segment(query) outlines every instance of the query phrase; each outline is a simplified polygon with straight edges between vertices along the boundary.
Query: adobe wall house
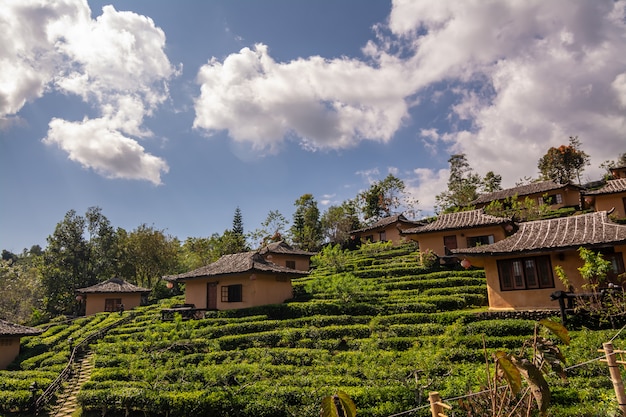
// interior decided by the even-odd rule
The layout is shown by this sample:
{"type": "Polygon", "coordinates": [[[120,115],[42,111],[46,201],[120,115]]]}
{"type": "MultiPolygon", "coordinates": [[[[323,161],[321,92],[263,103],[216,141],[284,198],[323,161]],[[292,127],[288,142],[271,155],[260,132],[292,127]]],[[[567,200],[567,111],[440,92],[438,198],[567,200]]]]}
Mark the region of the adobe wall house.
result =
{"type": "Polygon", "coordinates": [[[315,255],[315,253],[296,249],[287,244],[283,241],[268,244],[259,250],[259,253],[267,260],[277,265],[301,271],[310,271],[310,258],[315,255]]]}
{"type": "Polygon", "coordinates": [[[513,310],[558,309],[558,302],[551,300],[550,295],[557,290],[568,291],[554,274],[554,268],[557,264],[563,267],[576,292],[581,292],[584,282],[577,268],[583,265],[577,250],[582,247],[602,252],[605,258],[612,262],[614,276],[624,272],[624,254],[626,250],[626,226],[612,223],[605,212],[596,212],[582,215],[521,223],[518,231],[509,237],[494,244],[456,250],[454,255],[467,258],[473,266],[484,267],[487,281],[489,308],[493,310],[513,310]]]}
{"type": "Polygon", "coordinates": [[[615,210],[611,214],[618,218],[626,218],[626,177],[617,179],[608,180],[604,186],[596,190],[588,191],[583,194],[584,200],[587,205],[594,207],[595,211],[608,211],[615,210]]]}
{"type": "Polygon", "coordinates": [[[517,197],[520,202],[528,198],[533,200],[539,204],[544,203],[549,205],[553,210],[558,208],[580,206],[580,187],[572,184],[559,184],[552,181],[542,181],[511,188],[490,193],[482,194],[469,204],[478,208],[482,208],[494,201],[504,202],[508,198],[517,197]]]}
{"type": "Polygon", "coordinates": [[[38,335],[42,333],[42,330],[35,328],[23,326],[0,319],[0,369],[6,369],[9,364],[19,355],[21,337],[28,336],[38,335]]]}
{"type": "Polygon", "coordinates": [[[113,278],[89,287],[78,289],[76,291],[81,299],[80,301],[85,303],[85,315],[92,315],[101,312],[114,312],[119,311],[121,306],[126,310],[142,305],[142,300],[151,290],[147,288],[138,287],[119,278],[113,278]]]}
{"type": "Polygon", "coordinates": [[[405,240],[401,233],[401,231],[424,224],[422,222],[409,220],[401,214],[399,215],[389,216],[379,220],[370,226],[355,230],[350,231],[350,235],[361,242],[385,242],[390,241],[394,244],[400,244],[405,240]]]}
{"type": "Polygon", "coordinates": [[[257,252],[245,252],[229,255],[224,255],[215,262],[187,273],[163,277],[164,280],[171,282],[185,282],[185,303],[194,304],[196,308],[215,310],[237,309],[269,304],[279,304],[293,297],[291,279],[308,275],[308,272],[300,271],[275,264],[265,259],[257,252]]]}
{"type": "Polygon", "coordinates": [[[508,232],[514,230],[514,225],[511,219],[484,214],[483,210],[472,210],[459,212],[442,214],[432,223],[402,231],[402,235],[418,242],[421,251],[431,250],[441,257],[449,255],[452,250],[493,243],[505,238],[508,232]]]}

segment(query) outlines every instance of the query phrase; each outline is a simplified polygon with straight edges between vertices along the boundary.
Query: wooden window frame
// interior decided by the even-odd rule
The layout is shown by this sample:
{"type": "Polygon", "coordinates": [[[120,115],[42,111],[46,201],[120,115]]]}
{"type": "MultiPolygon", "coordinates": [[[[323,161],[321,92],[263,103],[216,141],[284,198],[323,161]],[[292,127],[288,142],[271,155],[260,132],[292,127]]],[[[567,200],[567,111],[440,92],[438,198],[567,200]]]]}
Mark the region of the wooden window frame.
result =
{"type": "Polygon", "coordinates": [[[294,260],[286,260],[286,267],[292,269],[296,270],[296,261],[294,260]]]}
{"type": "Polygon", "coordinates": [[[242,302],[243,286],[242,284],[234,284],[232,285],[226,285],[221,287],[221,301],[226,303],[237,302],[242,302]]]}
{"type": "Polygon", "coordinates": [[[106,298],[105,301],[104,311],[107,312],[115,312],[119,311],[119,307],[122,303],[122,299],[120,298],[106,298]]]}
{"type": "Polygon", "coordinates": [[[500,286],[500,291],[508,291],[531,290],[551,288],[555,287],[551,264],[550,256],[545,255],[541,256],[528,257],[497,260],[497,267],[500,286]]]}

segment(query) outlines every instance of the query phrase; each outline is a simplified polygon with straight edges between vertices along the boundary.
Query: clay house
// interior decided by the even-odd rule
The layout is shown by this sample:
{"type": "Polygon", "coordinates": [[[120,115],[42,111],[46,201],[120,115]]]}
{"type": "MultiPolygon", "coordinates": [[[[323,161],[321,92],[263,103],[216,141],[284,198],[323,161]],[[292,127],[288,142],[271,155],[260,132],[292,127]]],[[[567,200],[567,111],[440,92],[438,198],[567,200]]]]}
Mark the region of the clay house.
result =
{"type": "Polygon", "coordinates": [[[417,242],[421,251],[431,250],[441,258],[451,254],[451,250],[490,244],[504,239],[508,233],[512,232],[515,226],[511,219],[489,215],[480,209],[442,214],[434,221],[428,224],[408,229],[402,231],[402,235],[417,242]]]}
{"type": "Polygon", "coordinates": [[[185,303],[199,309],[218,310],[237,309],[270,304],[278,304],[292,298],[293,292],[291,278],[306,276],[308,272],[281,266],[269,261],[257,252],[244,252],[222,256],[215,262],[192,271],[185,273],[162,277],[169,282],[185,282],[185,303]]]}
{"type": "Polygon", "coordinates": [[[400,214],[400,215],[389,216],[379,220],[370,226],[355,230],[350,231],[350,237],[362,242],[385,242],[390,241],[394,244],[401,244],[405,239],[400,232],[410,228],[414,228],[424,223],[417,221],[408,220],[404,215],[400,214]]]}
{"type": "Polygon", "coordinates": [[[612,175],[614,180],[615,179],[626,178],[626,166],[617,166],[610,169],[612,175]]]}
{"type": "Polygon", "coordinates": [[[38,335],[42,333],[42,330],[35,328],[23,326],[0,319],[0,369],[6,369],[9,364],[14,361],[19,354],[21,337],[28,336],[38,335]]]}
{"type": "Polygon", "coordinates": [[[127,310],[145,304],[146,299],[151,290],[147,288],[138,287],[125,281],[120,278],[113,278],[89,287],[83,288],[76,290],[78,295],[77,298],[84,307],[85,315],[92,315],[101,312],[116,312],[122,309],[127,310]]]}
{"type": "Polygon", "coordinates": [[[571,184],[559,184],[553,181],[543,181],[519,186],[503,190],[482,194],[469,204],[477,208],[482,208],[488,205],[492,202],[498,201],[506,205],[507,199],[516,198],[522,201],[528,198],[534,201],[539,205],[546,203],[553,210],[565,207],[580,207],[580,195],[581,187],[571,184]]]}
{"type": "Polygon", "coordinates": [[[626,225],[620,225],[613,222],[608,218],[607,212],[597,212],[581,215],[521,223],[515,233],[505,239],[492,244],[455,250],[455,255],[468,260],[471,265],[484,268],[487,282],[489,307],[494,310],[514,310],[559,309],[558,303],[549,297],[556,290],[569,291],[554,273],[554,266],[561,265],[575,291],[580,292],[584,283],[577,268],[583,265],[578,253],[578,248],[583,247],[601,252],[614,266],[609,278],[614,279],[618,275],[624,273],[624,254],[626,250],[626,225]]]}
{"type": "Polygon", "coordinates": [[[615,217],[621,219],[626,219],[626,174],[625,177],[611,180],[608,180],[601,188],[594,190],[584,192],[583,196],[586,206],[594,208],[595,211],[609,211],[614,210],[610,214],[615,217]]]}
{"type": "Polygon", "coordinates": [[[309,271],[311,257],[315,255],[315,253],[294,248],[283,241],[270,243],[259,250],[259,254],[263,256],[266,260],[278,265],[301,271],[309,271]]]}

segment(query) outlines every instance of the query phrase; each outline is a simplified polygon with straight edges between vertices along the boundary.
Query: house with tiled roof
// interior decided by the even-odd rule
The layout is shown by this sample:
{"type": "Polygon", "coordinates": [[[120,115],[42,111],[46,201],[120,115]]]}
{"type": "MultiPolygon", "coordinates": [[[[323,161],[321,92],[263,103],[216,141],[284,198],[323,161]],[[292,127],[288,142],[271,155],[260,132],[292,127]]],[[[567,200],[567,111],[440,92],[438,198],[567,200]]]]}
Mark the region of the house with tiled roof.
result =
{"type": "Polygon", "coordinates": [[[259,252],[243,252],[223,256],[213,263],[185,273],[162,277],[169,282],[180,282],[185,284],[185,304],[193,304],[196,308],[214,310],[238,309],[262,305],[282,303],[293,296],[292,278],[306,276],[308,272],[290,268],[278,265],[266,259],[259,252]]]}
{"type": "Polygon", "coordinates": [[[626,175],[624,178],[620,178],[607,181],[601,188],[584,192],[583,197],[587,206],[594,208],[595,211],[609,211],[613,210],[611,214],[617,218],[621,219],[626,218],[626,175]]]}
{"type": "Polygon", "coordinates": [[[147,296],[151,290],[147,288],[142,288],[127,282],[123,279],[114,277],[108,280],[89,287],[81,288],[76,290],[77,298],[83,307],[86,315],[92,315],[101,312],[114,312],[126,309],[131,309],[144,304],[147,300],[147,296]]]}
{"type": "Polygon", "coordinates": [[[21,337],[38,335],[43,332],[39,329],[20,325],[0,319],[0,369],[6,369],[9,364],[15,360],[19,353],[21,337]]]}
{"type": "Polygon", "coordinates": [[[606,211],[573,216],[521,223],[518,230],[507,238],[492,244],[454,250],[456,256],[466,259],[474,266],[484,268],[487,280],[489,307],[495,310],[509,309],[516,310],[541,309],[553,309],[558,308],[556,301],[551,300],[550,295],[556,290],[568,291],[554,274],[555,266],[560,265],[564,270],[570,282],[576,291],[581,291],[584,282],[577,268],[583,265],[578,253],[578,248],[583,247],[602,253],[605,259],[610,260],[612,266],[611,279],[624,272],[624,254],[626,250],[626,225],[616,224],[609,219],[606,211]]]}
{"type": "Polygon", "coordinates": [[[477,208],[482,208],[497,200],[504,204],[507,199],[517,198],[519,200],[529,199],[535,201],[538,205],[545,204],[549,205],[550,209],[558,209],[564,207],[571,207],[580,206],[580,197],[581,187],[571,184],[560,184],[553,181],[541,181],[514,187],[483,194],[469,204],[477,208]]]}
{"type": "Polygon", "coordinates": [[[401,232],[407,229],[422,225],[421,221],[408,220],[404,215],[400,214],[382,218],[371,225],[363,228],[350,231],[351,238],[362,242],[385,242],[390,241],[396,244],[401,244],[404,240],[401,232]]]}
{"type": "Polygon", "coordinates": [[[502,240],[516,227],[511,219],[485,214],[481,208],[476,210],[455,212],[438,215],[436,220],[430,223],[401,231],[401,235],[407,238],[418,242],[421,251],[431,250],[441,257],[450,254],[452,250],[490,244],[502,240]]]}
{"type": "Polygon", "coordinates": [[[309,271],[311,257],[317,253],[302,250],[294,248],[283,241],[273,242],[262,247],[258,252],[267,260],[277,265],[284,266],[288,268],[303,271],[309,271]]]}

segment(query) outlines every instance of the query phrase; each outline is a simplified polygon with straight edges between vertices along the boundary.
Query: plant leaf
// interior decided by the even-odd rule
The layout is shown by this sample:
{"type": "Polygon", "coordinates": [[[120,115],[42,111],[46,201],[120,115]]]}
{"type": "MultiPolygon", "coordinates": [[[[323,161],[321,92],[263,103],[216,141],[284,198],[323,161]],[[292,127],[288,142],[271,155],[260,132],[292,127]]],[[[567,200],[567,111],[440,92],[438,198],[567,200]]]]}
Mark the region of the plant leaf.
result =
{"type": "Polygon", "coordinates": [[[502,351],[497,351],[495,354],[498,364],[511,390],[514,395],[518,393],[521,389],[521,376],[520,372],[514,364],[506,353],[502,351]]]}
{"type": "Polygon", "coordinates": [[[551,393],[548,385],[540,370],[536,366],[526,359],[519,360],[512,356],[512,361],[519,370],[521,374],[526,380],[537,403],[541,416],[545,416],[551,399],[551,393]]]}
{"type": "Polygon", "coordinates": [[[356,417],[356,406],[349,396],[345,392],[339,391],[336,394],[322,398],[322,404],[321,417],[356,417]]]}
{"type": "Polygon", "coordinates": [[[551,331],[555,335],[566,345],[569,345],[570,341],[570,337],[567,329],[560,323],[547,319],[542,319],[538,322],[551,331]]]}

